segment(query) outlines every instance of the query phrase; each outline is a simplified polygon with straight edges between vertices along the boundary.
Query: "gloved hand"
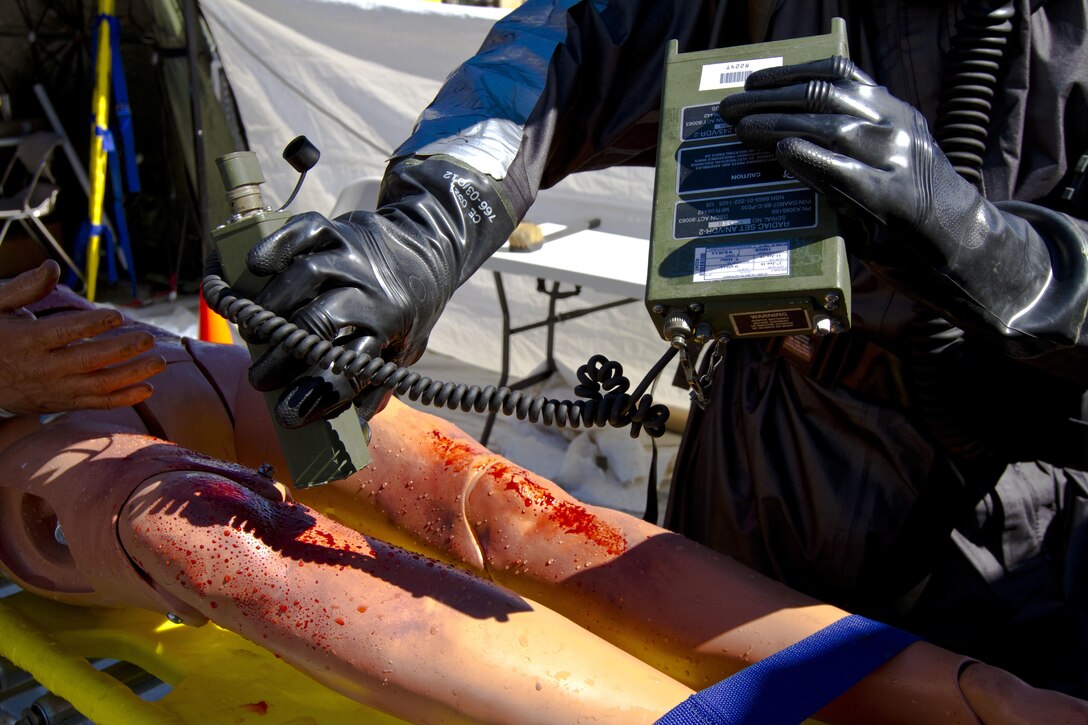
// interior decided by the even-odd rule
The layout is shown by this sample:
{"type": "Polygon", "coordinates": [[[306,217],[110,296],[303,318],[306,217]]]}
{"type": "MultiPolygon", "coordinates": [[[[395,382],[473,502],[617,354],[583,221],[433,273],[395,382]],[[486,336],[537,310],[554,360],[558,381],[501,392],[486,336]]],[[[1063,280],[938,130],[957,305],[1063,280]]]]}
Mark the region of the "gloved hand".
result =
{"type": "Polygon", "coordinates": [[[1084,315],[1068,308],[1071,300],[1083,299],[1088,279],[1084,272],[1084,239],[1067,217],[1031,205],[1008,203],[1010,214],[985,200],[974,186],[959,176],[932,136],[920,111],[891,95],[845,58],[838,58],[758,71],[748,77],[744,92],[726,97],[720,104],[720,116],[735,124],[739,138],[750,145],[773,149],[780,163],[797,178],[828,198],[835,209],[859,221],[860,230],[846,238],[849,249],[888,281],[943,312],[960,325],[986,328],[1010,339],[1024,357],[1039,353],[1040,344],[1074,345],[1083,332],[1084,315]],[[1051,285],[1054,276],[1079,280],[1073,297],[1051,285]]]}
{"type": "MultiPolygon", "coordinates": [[[[384,177],[378,212],[357,211],[330,220],[314,212],[299,215],[251,249],[246,264],[255,275],[273,276],[253,300],[304,329],[350,349],[403,366],[415,362],[424,351],[428,336],[453,292],[507,239],[515,224],[494,180],[439,156],[420,159],[410,157],[391,166],[384,177]]],[[[366,419],[382,408],[389,391],[349,380],[331,370],[312,368],[283,349],[282,343],[266,350],[251,366],[250,381],[261,391],[287,387],[277,407],[277,416],[286,427],[295,427],[341,412],[353,399],[366,419]]],[[[239,329],[248,342],[261,341],[253,330],[239,329]]]]}

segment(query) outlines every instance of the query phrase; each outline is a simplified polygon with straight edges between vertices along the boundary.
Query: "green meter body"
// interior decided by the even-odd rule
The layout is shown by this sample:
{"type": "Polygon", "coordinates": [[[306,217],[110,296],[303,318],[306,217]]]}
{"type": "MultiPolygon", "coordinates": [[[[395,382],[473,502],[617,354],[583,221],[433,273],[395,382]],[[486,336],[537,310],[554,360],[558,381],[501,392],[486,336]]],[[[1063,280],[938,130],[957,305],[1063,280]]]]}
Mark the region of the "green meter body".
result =
{"type": "Polygon", "coordinates": [[[850,325],[850,282],[847,258],[836,215],[824,198],[795,179],[777,162],[773,152],[747,147],[738,140],[733,127],[718,115],[718,103],[726,96],[743,90],[745,77],[757,70],[812,61],[838,55],[849,57],[843,19],[834,18],[830,34],[689,53],[678,53],[676,41],[670,41],[666,61],[654,199],[646,305],[663,338],[678,346],[707,340],[841,332],[850,325]]]}
{"type": "MultiPolygon", "coordinates": [[[[212,231],[212,238],[225,278],[237,292],[251,298],[264,286],[266,279],[253,275],[246,266],[246,257],[250,249],[285,223],[291,216],[289,212],[272,210],[264,205],[259,187],[265,180],[253,152],[237,152],[217,158],[217,163],[233,215],[227,222],[212,231]]],[[[285,428],[276,421],[275,409],[283,389],[264,393],[294,485],[300,489],[344,478],[371,462],[365,426],[352,406],[331,420],[320,420],[298,428],[285,428]]],[[[263,352],[265,345],[249,344],[250,355],[255,359],[263,352]]]]}

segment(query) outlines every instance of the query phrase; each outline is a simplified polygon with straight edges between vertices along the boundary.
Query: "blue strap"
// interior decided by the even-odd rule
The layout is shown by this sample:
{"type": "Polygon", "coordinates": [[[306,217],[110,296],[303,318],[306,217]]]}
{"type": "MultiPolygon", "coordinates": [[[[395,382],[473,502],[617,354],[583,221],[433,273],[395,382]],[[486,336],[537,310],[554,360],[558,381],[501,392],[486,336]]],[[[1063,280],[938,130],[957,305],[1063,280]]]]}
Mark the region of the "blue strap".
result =
{"type": "Polygon", "coordinates": [[[134,134],[126,82],[121,60],[120,24],[117,16],[106,16],[109,23],[112,53],[111,72],[116,115],[123,148],[123,161],[125,165],[125,179],[127,190],[132,193],[138,193],[141,189],[135,146],[134,134]]]}
{"type": "Polygon", "coordinates": [[[112,153],[116,151],[116,146],[112,132],[107,128],[94,124],[93,128],[95,135],[102,138],[103,150],[107,153],[112,153]]]}
{"type": "Polygon", "coordinates": [[[858,615],[850,615],[779,652],[748,667],[734,675],[691,696],[657,721],[657,725],[698,725],[797,724],[811,716],[920,637],[858,615]]]}
{"type": "MultiPolygon", "coordinates": [[[[134,134],[126,82],[121,59],[120,26],[118,18],[114,15],[98,14],[96,18],[96,31],[93,35],[92,44],[92,57],[97,58],[98,24],[108,23],[111,52],[111,91],[114,101],[114,109],[116,117],[125,172],[125,180],[128,191],[135,193],[141,190],[135,147],[134,134]]],[[[109,130],[96,125],[94,130],[97,135],[103,136],[104,147],[108,152],[117,149],[114,137],[109,130]]]]}
{"type": "MultiPolygon", "coordinates": [[[[128,273],[133,299],[138,298],[138,290],[131,247],[123,201],[122,185],[120,179],[120,164],[117,152],[115,152],[108,155],[113,196],[114,220],[116,225],[117,239],[128,273]]],[[[114,261],[116,249],[111,249],[108,271],[109,275],[109,281],[114,284],[117,280],[117,273],[114,261]]]]}
{"type": "MultiPolygon", "coordinates": [[[[90,236],[99,236],[100,240],[105,240],[108,247],[112,247],[110,226],[104,224],[92,225],[89,220],[84,220],[81,224],[74,243],[73,258],[77,266],[81,268],[85,265],[90,236]]],[[[65,284],[76,290],[80,281],[71,269],[66,275],[65,284]]]]}

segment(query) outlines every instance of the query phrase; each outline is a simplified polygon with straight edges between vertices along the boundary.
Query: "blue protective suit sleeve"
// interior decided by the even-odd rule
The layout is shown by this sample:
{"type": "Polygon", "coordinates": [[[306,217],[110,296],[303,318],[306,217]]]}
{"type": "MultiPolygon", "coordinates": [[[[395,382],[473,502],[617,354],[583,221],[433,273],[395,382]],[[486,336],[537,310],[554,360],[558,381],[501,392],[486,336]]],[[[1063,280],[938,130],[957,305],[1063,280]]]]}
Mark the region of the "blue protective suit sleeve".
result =
{"type": "Polygon", "coordinates": [[[682,50],[704,49],[712,37],[720,2],[714,0],[529,0],[495,25],[477,54],[455,70],[417,122],[415,131],[395,152],[394,157],[446,154],[501,181],[518,212],[524,213],[540,188],[550,186],[572,172],[623,164],[650,165],[654,162],[661,79],[667,41],[676,38],[682,50]]]}

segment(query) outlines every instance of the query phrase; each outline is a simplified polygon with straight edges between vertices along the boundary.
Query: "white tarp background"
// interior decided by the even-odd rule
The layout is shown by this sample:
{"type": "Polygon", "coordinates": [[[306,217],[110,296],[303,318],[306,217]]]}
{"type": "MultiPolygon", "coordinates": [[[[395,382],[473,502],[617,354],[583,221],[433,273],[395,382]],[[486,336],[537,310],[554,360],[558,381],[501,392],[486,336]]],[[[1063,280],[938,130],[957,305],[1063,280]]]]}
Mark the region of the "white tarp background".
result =
{"type": "MultiPolygon", "coordinates": [[[[310,173],[291,211],[316,210],[329,215],[351,201],[339,198],[346,187],[366,177],[380,177],[389,154],[411,133],[414,122],[452,70],[476,51],[491,26],[508,11],[410,0],[199,0],[236,99],[251,149],[259,155],[267,181],[266,200],[277,205],[288,196],[298,176],[280,156],[285,144],[303,133],[321,150],[321,161],[310,173]]],[[[644,237],[649,231],[653,173],[648,169],[615,169],[578,175],[543,193],[527,218],[532,221],[562,223],[602,218],[601,231],[644,237]]],[[[596,352],[619,361],[634,386],[666,348],[639,302],[559,324],[554,348],[568,392],[548,391],[571,398],[575,369],[596,352]]],[[[454,297],[430,339],[428,349],[498,373],[501,356],[501,318],[491,272],[484,270],[475,275],[454,297]]],[[[535,278],[504,276],[514,326],[541,320],[546,312],[546,298],[536,292],[535,278]]],[[[544,359],[544,330],[513,336],[511,348],[512,379],[530,374],[544,359]]],[[[654,397],[680,410],[687,407],[687,393],[669,385],[676,364],[662,375],[654,397]]],[[[560,311],[608,301],[608,297],[584,288],[580,296],[560,304],[560,311]]]]}

